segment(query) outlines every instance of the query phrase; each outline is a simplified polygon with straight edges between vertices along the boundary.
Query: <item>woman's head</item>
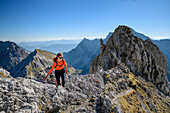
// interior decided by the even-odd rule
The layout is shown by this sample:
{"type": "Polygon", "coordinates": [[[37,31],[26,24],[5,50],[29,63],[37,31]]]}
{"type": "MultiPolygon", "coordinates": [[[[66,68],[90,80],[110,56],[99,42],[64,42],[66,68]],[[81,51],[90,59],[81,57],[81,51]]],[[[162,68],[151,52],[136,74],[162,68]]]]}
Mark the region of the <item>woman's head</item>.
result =
{"type": "Polygon", "coordinates": [[[57,56],[58,57],[63,56],[63,54],[62,53],[58,53],[57,56]]]}
{"type": "Polygon", "coordinates": [[[62,58],[63,56],[63,54],[62,53],[58,53],[56,57],[53,58],[54,62],[55,61],[59,58],[62,58]]]}

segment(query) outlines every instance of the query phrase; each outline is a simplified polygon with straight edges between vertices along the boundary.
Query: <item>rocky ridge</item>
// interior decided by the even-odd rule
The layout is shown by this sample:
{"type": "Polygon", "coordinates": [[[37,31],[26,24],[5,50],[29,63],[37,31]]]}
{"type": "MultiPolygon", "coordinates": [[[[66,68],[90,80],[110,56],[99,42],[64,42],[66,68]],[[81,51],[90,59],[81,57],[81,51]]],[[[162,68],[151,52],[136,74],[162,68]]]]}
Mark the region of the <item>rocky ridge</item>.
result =
{"type": "MultiPolygon", "coordinates": [[[[52,113],[56,112],[71,113],[79,112],[98,113],[108,113],[112,112],[116,113],[129,112],[168,112],[170,109],[170,98],[159,91],[157,89],[153,83],[145,81],[142,77],[133,75],[126,66],[122,64],[123,65],[118,65],[114,68],[104,71],[101,67],[93,74],[88,74],[83,76],[79,75],[65,75],[66,79],[66,86],[64,87],[60,86],[56,87],[55,85],[41,82],[37,80],[34,76],[28,76],[27,78],[19,77],[15,78],[11,77],[8,78],[3,76],[0,72],[0,112],[10,112],[21,113],[25,112],[30,113],[34,112],[37,113],[52,113]]],[[[7,73],[2,73],[6,76],[7,73]]]]}
{"type": "MultiPolygon", "coordinates": [[[[47,74],[52,66],[54,61],[53,60],[53,59],[56,55],[50,52],[38,49],[34,49],[36,50],[30,54],[21,62],[12,69],[11,74],[14,77],[19,77],[34,76],[40,79],[43,79],[47,74]]],[[[77,70],[72,67],[68,64],[67,67],[68,65],[68,70],[70,73],[71,74],[77,74],[81,72],[81,70],[77,70]]]]}
{"type": "Polygon", "coordinates": [[[132,30],[129,27],[125,26],[118,26],[115,30],[111,37],[108,40],[106,44],[103,44],[102,38],[100,41],[100,45],[101,51],[99,55],[91,62],[89,72],[92,73],[96,72],[98,66],[100,66],[105,70],[110,69],[118,65],[123,63],[124,64],[129,68],[131,72],[137,76],[139,75],[143,77],[148,81],[152,82],[158,89],[162,91],[166,94],[170,96],[170,86],[167,77],[167,62],[165,57],[163,53],[159,50],[158,46],[153,43],[150,39],[148,39],[144,41],[133,34],[132,30]]]}

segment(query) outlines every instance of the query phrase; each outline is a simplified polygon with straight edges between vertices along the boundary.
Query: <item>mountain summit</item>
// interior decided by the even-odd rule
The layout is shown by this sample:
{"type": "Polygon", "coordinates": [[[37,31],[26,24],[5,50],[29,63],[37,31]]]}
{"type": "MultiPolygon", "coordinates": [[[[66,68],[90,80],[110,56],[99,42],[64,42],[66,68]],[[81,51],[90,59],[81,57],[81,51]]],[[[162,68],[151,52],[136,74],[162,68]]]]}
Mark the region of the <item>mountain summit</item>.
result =
{"type": "Polygon", "coordinates": [[[160,51],[158,46],[153,43],[150,39],[143,40],[134,35],[130,27],[124,26],[118,26],[115,30],[111,37],[108,40],[106,44],[102,44],[102,38],[101,40],[100,49],[101,47],[100,53],[91,63],[89,72],[92,73],[96,72],[96,71],[99,65],[101,67],[105,70],[110,69],[119,65],[123,63],[124,64],[129,68],[131,72],[138,76],[139,75],[143,77],[157,86],[157,88],[164,92],[165,94],[170,95],[170,86],[168,82],[167,75],[167,62],[165,57],[163,53],[160,51]]]}
{"type": "Polygon", "coordinates": [[[87,74],[89,69],[90,61],[91,63],[92,59],[96,57],[96,54],[99,54],[100,50],[99,46],[100,47],[99,39],[90,40],[85,38],[84,38],[77,46],[76,48],[71,50],[71,51],[68,52],[63,54],[64,58],[67,60],[70,65],[77,69],[79,69],[83,70],[81,74],[87,74]]]}

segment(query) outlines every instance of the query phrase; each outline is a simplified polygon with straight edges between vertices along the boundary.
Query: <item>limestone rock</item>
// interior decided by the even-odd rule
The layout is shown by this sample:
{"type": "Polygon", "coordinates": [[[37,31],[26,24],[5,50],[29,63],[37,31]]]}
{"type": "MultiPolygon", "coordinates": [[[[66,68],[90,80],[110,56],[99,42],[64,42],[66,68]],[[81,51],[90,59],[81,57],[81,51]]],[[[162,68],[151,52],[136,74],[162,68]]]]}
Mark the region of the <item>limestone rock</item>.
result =
{"type": "MultiPolygon", "coordinates": [[[[63,112],[67,113],[76,112],[80,112],[99,113],[103,112],[107,113],[113,112],[117,113],[126,112],[168,112],[170,107],[170,98],[159,91],[157,89],[151,82],[147,82],[146,80],[139,76],[138,77],[131,73],[125,65],[119,65],[114,68],[107,70],[106,71],[99,67],[95,74],[88,74],[83,76],[81,75],[71,75],[69,74],[65,75],[65,79],[66,83],[65,87],[59,86],[45,82],[38,81],[35,76],[31,77],[31,76],[25,78],[21,77],[14,78],[12,77],[0,77],[0,112],[13,112],[20,113],[25,112],[30,113],[35,112],[33,113],[48,112],[46,113],[63,112]]],[[[8,76],[9,72],[4,72],[5,76],[8,76]]]]}
{"type": "Polygon", "coordinates": [[[91,61],[89,72],[92,73],[96,72],[98,66],[102,67],[105,70],[110,69],[119,65],[125,64],[130,70],[134,74],[137,76],[139,75],[145,78],[146,80],[151,82],[156,85],[158,89],[164,92],[165,94],[170,95],[170,88],[167,77],[167,62],[165,57],[163,53],[159,50],[158,46],[153,43],[150,39],[148,39],[144,41],[133,34],[132,30],[129,27],[125,26],[118,26],[115,30],[111,37],[110,37],[105,45],[101,44],[101,49],[102,47],[101,53],[94,59],[91,61]]]}

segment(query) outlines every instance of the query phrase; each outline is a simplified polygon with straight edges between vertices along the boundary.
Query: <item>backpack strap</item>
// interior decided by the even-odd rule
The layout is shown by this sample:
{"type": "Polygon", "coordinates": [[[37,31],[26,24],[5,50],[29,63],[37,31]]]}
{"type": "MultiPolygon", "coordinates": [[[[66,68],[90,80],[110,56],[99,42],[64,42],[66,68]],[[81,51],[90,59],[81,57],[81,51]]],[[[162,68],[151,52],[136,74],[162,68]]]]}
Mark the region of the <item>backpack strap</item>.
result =
{"type": "Polygon", "coordinates": [[[57,60],[56,62],[55,60],[56,64],[55,69],[56,67],[56,66],[60,66],[60,67],[64,65],[64,60],[62,58],[62,63],[63,61],[62,65],[57,65],[57,60]]]}

